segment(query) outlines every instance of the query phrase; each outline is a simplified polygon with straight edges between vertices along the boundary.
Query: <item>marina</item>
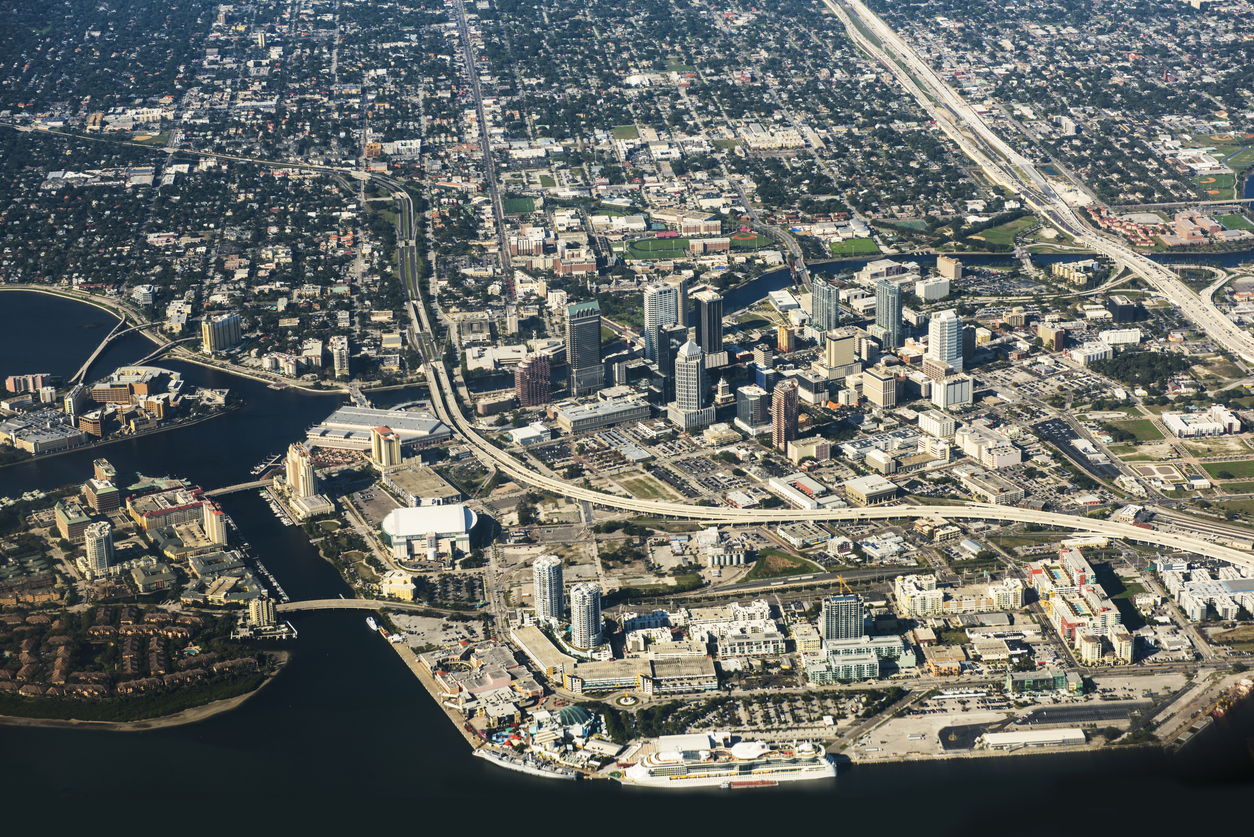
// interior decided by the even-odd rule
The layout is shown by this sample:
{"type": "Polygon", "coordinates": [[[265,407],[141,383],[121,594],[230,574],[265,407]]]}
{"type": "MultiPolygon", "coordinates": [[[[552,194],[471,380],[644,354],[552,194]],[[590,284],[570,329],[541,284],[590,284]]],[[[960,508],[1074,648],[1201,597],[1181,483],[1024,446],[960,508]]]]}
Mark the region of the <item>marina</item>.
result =
{"type": "Polygon", "coordinates": [[[284,507],[283,503],[274,492],[272,488],[267,487],[260,492],[266,499],[271,510],[284,526],[291,526],[295,525],[295,521],[284,507]]]}

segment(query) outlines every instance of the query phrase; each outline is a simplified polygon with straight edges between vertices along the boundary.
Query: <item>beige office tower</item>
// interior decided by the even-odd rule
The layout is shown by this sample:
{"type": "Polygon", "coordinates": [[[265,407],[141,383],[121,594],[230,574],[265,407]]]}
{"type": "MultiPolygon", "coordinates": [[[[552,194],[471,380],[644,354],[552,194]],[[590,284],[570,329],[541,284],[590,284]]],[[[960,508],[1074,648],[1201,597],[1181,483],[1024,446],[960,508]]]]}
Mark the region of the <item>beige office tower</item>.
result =
{"type": "Polygon", "coordinates": [[[954,258],[945,256],[938,256],[937,261],[937,273],[953,282],[960,280],[962,276],[963,266],[961,262],[954,258]]]}
{"type": "Polygon", "coordinates": [[[895,407],[897,401],[897,377],[890,369],[880,366],[863,371],[863,393],[872,404],[881,408],[895,407]]]}

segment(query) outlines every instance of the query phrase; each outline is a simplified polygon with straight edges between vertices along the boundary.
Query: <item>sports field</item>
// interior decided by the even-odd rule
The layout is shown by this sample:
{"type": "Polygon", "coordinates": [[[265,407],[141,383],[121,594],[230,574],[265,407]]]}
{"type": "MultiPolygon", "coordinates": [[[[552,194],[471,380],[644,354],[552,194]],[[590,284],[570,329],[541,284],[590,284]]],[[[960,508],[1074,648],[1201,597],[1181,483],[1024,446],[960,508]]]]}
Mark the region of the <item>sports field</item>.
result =
{"type": "Polygon", "coordinates": [[[628,258],[644,260],[677,258],[686,254],[689,243],[688,239],[684,238],[664,239],[651,238],[632,242],[628,245],[628,258]]]}
{"type": "Polygon", "coordinates": [[[829,249],[833,256],[858,256],[879,254],[880,250],[872,239],[851,239],[843,241],[829,243],[829,249]]]}
{"type": "Polygon", "coordinates": [[[535,211],[535,201],[531,198],[506,198],[502,200],[504,215],[511,216],[527,214],[535,211]]]}

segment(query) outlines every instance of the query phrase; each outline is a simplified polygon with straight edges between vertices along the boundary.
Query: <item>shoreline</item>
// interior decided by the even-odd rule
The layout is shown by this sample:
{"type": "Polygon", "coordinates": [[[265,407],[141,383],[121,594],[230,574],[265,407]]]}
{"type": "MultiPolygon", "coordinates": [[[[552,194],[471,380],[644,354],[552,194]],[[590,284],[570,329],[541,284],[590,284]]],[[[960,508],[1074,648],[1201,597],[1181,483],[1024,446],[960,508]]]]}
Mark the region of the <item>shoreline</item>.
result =
{"type": "Polygon", "coordinates": [[[179,423],[144,431],[134,434],[113,437],[88,444],[34,455],[18,461],[0,464],[0,469],[21,465],[36,461],[41,461],[62,455],[143,438],[147,436],[193,426],[228,414],[241,409],[243,405],[234,405],[191,421],[179,423]]]}
{"type": "MultiPolygon", "coordinates": [[[[267,378],[236,367],[232,365],[220,366],[197,358],[180,355],[176,349],[167,354],[167,359],[190,363],[206,368],[268,384],[283,384],[285,388],[292,389],[311,395],[347,394],[344,390],[332,389],[314,389],[279,378],[267,378]]],[[[8,284],[0,283],[0,291],[39,293],[56,297],[64,300],[78,302],[95,307],[117,318],[124,323],[130,324],[125,310],[112,308],[91,294],[80,296],[68,293],[63,290],[50,287],[8,284]]],[[[149,333],[149,329],[159,329],[161,323],[147,322],[137,331],[159,347],[166,345],[166,341],[149,333]]]]}
{"type": "MultiPolygon", "coordinates": [[[[237,696],[186,709],[174,714],[132,721],[97,721],[73,719],[53,719],[0,715],[0,726],[96,730],[115,732],[138,732],[177,727],[198,722],[233,710],[267,687],[283,671],[281,667],[265,679],[256,689],[237,696]]],[[[281,664],[285,664],[290,657],[291,651],[282,650],[263,652],[272,656],[281,664]]]]}

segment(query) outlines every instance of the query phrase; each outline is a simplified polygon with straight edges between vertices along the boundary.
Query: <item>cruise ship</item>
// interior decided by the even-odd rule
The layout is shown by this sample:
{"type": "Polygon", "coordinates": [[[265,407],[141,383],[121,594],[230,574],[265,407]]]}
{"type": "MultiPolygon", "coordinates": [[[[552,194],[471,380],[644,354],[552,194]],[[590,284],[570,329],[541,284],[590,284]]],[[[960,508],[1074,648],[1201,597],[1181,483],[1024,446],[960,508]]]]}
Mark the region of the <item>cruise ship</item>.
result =
{"type": "Polygon", "coordinates": [[[664,736],[656,741],[654,751],[624,771],[622,781],[627,784],[672,788],[719,786],[729,788],[760,786],[787,781],[836,779],[835,763],[820,746],[810,742],[775,745],[760,741],[740,741],[729,746],[714,743],[705,735],[664,736]]]}

